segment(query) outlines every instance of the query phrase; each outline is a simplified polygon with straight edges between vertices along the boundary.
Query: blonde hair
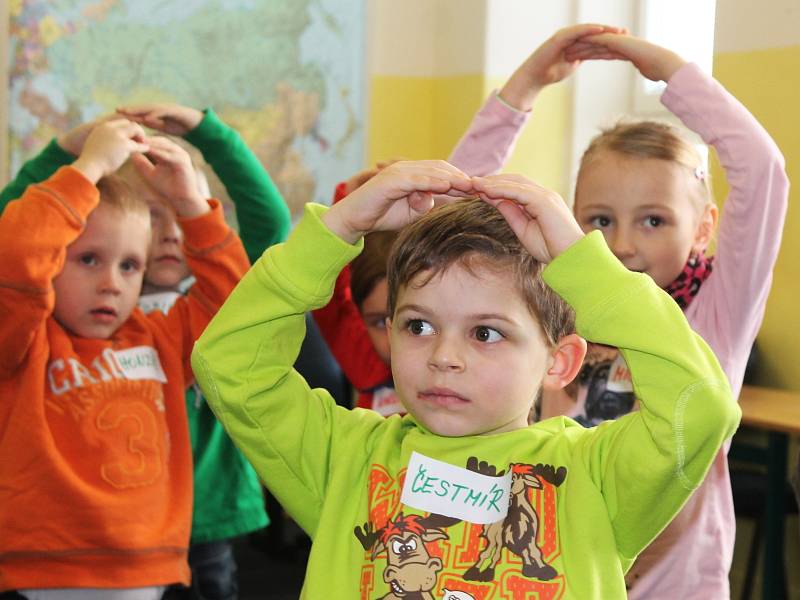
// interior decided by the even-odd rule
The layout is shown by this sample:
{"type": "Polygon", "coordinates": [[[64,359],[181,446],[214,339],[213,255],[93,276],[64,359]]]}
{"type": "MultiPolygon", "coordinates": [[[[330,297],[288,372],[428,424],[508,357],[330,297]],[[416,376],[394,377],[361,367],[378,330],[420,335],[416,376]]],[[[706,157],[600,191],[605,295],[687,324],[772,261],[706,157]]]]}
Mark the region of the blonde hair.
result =
{"type": "Polygon", "coordinates": [[[673,125],[654,121],[637,121],[635,122],[618,122],[615,126],[604,130],[592,140],[581,158],[579,173],[594,160],[604,151],[611,151],[623,156],[633,158],[665,160],[681,166],[685,171],[687,176],[694,184],[688,187],[694,191],[693,198],[699,210],[712,202],[710,179],[701,157],[693,145],[673,125]]]}
{"type": "MultiPolygon", "coordinates": [[[[188,152],[195,172],[198,191],[204,198],[215,198],[230,206],[232,203],[226,189],[210,165],[206,162],[198,149],[180,137],[172,136],[160,133],[154,135],[166,138],[176,143],[188,152]]],[[[133,187],[142,186],[150,187],[142,177],[129,158],[120,168],[117,173],[133,187]]]]}
{"type": "Polygon", "coordinates": [[[124,176],[117,174],[112,174],[104,177],[99,180],[96,186],[100,193],[100,202],[104,205],[111,207],[125,213],[141,213],[149,215],[149,206],[134,189],[124,176]]]}

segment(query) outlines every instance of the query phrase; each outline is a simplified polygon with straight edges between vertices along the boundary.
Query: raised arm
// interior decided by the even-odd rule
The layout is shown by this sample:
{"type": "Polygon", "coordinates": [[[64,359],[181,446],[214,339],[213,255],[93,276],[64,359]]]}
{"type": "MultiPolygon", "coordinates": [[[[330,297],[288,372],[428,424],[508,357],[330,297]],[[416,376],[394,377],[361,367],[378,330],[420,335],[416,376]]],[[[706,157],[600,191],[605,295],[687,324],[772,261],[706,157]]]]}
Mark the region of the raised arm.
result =
{"type": "Polygon", "coordinates": [[[81,153],[85,142],[90,133],[100,124],[119,117],[107,115],[100,118],[77,126],[53,139],[40,153],[24,163],[14,179],[0,193],[0,214],[11,200],[21,197],[26,188],[32,184],[41,182],[47,179],[61,167],[71,164],[81,153]]]}
{"type": "Polygon", "coordinates": [[[338,452],[340,444],[369,446],[370,434],[386,423],[379,414],[369,411],[349,411],[337,406],[326,390],[311,390],[293,367],[305,330],[304,313],[327,302],[339,270],[360,252],[363,234],[374,229],[398,227],[433,207],[431,192],[446,193],[454,182],[466,190],[470,181],[461,174],[436,167],[415,169],[413,163],[400,164],[377,176],[343,202],[328,210],[318,205],[307,204],[306,213],[286,243],[271,247],[245,276],[195,346],[191,365],[211,407],[279,501],[308,533],[314,535],[331,470],[340,468],[353,473],[359,472],[358,458],[338,452]]]}
{"type": "Polygon", "coordinates": [[[696,65],[688,63],[672,51],[631,36],[603,34],[586,38],[584,50],[578,49],[575,56],[591,58],[583,53],[599,46],[621,59],[630,61],[646,78],[668,82],[661,102],[716,150],[726,174],[730,189],[719,230],[713,271],[685,314],[695,330],[709,342],[728,376],[734,392],[738,396],[748,355],[761,324],[772,279],[772,271],[778,254],[787,205],[789,183],[783,157],[771,137],[742,104],[696,65]]]}
{"type": "MultiPolygon", "coordinates": [[[[391,370],[374,348],[358,308],[352,298],[350,287],[350,265],[343,267],[336,280],[332,296],[326,305],[313,311],[313,316],[328,347],[350,383],[358,390],[366,390],[386,382],[391,376],[391,370]]],[[[349,193],[373,177],[381,169],[377,168],[362,171],[346,181],[339,184],[335,191],[333,203],[339,202],[349,193]]]]}
{"type": "Polygon", "coordinates": [[[261,163],[236,131],[220,120],[211,108],[202,111],[174,104],[149,104],[117,109],[121,113],[149,127],[174,135],[182,136],[198,149],[220,179],[235,205],[240,235],[251,263],[256,261],[266,248],[285,239],[291,225],[290,212],[280,193],[261,163]]]}
{"type": "Polygon", "coordinates": [[[676,303],[646,276],[627,271],[609,252],[600,234],[593,233],[585,243],[574,248],[545,271],[545,281],[576,308],[578,333],[591,341],[618,347],[631,371],[635,394],[640,403],[640,410],[593,429],[582,450],[588,472],[604,496],[622,560],[631,562],[671,519],[702,481],[720,447],[735,431],[740,415],[726,379],[711,349],[690,327],[676,303]]]}
{"type": "Polygon", "coordinates": [[[99,201],[99,194],[94,184],[103,176],[116,170],[130,153],[148,149],[143,143],[144,133],[138,125],[125,121],[117,121],[98,128],[88,140],[80,158],[70,167],[64,167],[45,182],[28,188],[20,199],[9,202],[0,218],[0,313],[0,377],[9,376],[22,362],[37,332],[52,313],[55,303],[52,281],[63,267],[67,247],[82,233],[87,218],[99,201]]]}
{"type": "Polygon", "coordinates": [[[132,160],[140,175],[159,195],[168,200],[177,216],[179,225],[184,233],[184,255],[196,280],[186,297],[180,298],[165,317],[159,310],[148,316],[153,322],[162,323],[173,332],[180,332],[180,339],[187,375],[192,372],[189,368],[190,354],[194,342],[247,270],[249,264],[240,240],[225,222],[221,206],[216,200],[208,200],[200,196],[190,158],[184,149],[165,137],[149,138],[149,149],[146,153],[134,156],[132,160]]]}
{"type": "Polygon", "coordinates": [[[62,149],[54,138],[40,153],[24,163],[13,180],[0,192],[0,214],[10,201],[21,197],[29,185],[44,181],[54,174],[60,167],[70,165],[76,158],[62,149]]]}
{"type": "Polygon", "coordinates": [[[500,171],[512,153],[520,133],[528,120],[537,97],[546,86],[556,83],[570,76],[579,67],[580,59],[568,60],[564,53],[584,37],[605,32],[621,32],[625,29],[595,24],[581,24],[559,30],[535,50],[514,72],[499,93],[493,92],[473,118],[467,131],[453,150],[448,161],[469,175],[482,176],[493,174],[500,171]]]}
{"type": "Polygon", "coordinates": [[[687,310],[687,316],[695,330],[709,342],[728,376],[737,398],[748,355],[761,325],[772,281],[772,272],[779,252],[787,207],[789,183],[782,154],[768,133],[745,108],[717,82],[691,63],[674,73],[661,101],[683,121],[686,126],[700,134],[704,141],[715,148],[730,187],[718,232],[713,272],[687,310]]]}
{"type": "Polygon", "coordinates": [[[476,189],[490,202],[496,203],[528,250],[539,260],[550,263],[544,271],[545,282],[575,308],[577,333],[591,341],[620,348],[631,371],[636,397],[640,399],[641,410],[593,428],[577,442],[587,475],[605,499],[623,564],[629,566],[634,558],[664,527],[702,481],[722,443],[734,433],[740,414],[726,379],[712,351],[690,327],[676,303],[647,276],[629,271],[611,253],[598,231],[583,237],[565,202],[518,176],[496,176],[476,181],[476,189]]]}

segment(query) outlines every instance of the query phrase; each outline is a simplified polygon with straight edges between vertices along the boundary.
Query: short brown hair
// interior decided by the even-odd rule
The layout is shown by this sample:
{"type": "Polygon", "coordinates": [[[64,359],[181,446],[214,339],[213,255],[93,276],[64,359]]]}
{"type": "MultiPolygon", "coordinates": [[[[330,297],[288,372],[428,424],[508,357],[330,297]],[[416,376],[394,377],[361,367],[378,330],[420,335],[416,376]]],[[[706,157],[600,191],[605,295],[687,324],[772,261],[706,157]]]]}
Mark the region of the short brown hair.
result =
{"type": "Polygon", "coordinates": [[[604,130],[592,139],[581,159],[579,172],[603,151],[612,151],[627,157],[647,159],[657,159],[675,163],[685,168],[688,177],[697,182],[693,188],[696,192],[695,197],[696,204],[701,208],[712,202],[710,179],[703,165],[702,159],[690,141],[683,136],[676,127],[669,124],[655,121],[622,121],[610,128],[604,130]]]}
{"type": "Polygon", "coordinates": [[[99,180],[96,186],[100,193],[100,199],[101,203],[127,213],[140,213],[149,214],[149,206],[122,176],[116,174],[112,174],[104,177],[99,180]]]}
{"type": "Polygon", "coordinates": [[[480,264],[507,271],[515,280],[518,288],[530,311],[540,324],[549,344],[554,345],[564,336],[574,332],[574,313],[571,307],[545,284],[541,277],[543,265],[530,255],[513,232],[502,215],[493,207],[478,199],[466,199],[439,207],[403,230],[396,241],[389,259],[388,272],[389,302],[390,314],[394,314],[399,288],[409,284],[417,274],[426,273],[426,278],[422,285],[457,262],[469,270],[473,264],[480,264]]]}
{"type": "Polygon", "coordinates": [[[378,283],[387,276],[387,264],[392,246],[397,237],[397,232],[391,231],[378,231],[367,234],[364,239],[364,248],[361,254],[352,261],[350,286],[353,300],[357,307],[361,310],[363,303],[378,283]]]}

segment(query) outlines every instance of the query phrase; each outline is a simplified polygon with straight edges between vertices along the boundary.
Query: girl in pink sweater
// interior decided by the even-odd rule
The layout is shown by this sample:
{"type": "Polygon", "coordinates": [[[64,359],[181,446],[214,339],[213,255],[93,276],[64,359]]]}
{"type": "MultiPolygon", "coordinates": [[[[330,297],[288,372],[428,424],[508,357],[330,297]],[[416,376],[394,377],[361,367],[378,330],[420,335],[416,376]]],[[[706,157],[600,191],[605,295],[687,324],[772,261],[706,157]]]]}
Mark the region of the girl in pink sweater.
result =
{"type": "MultiPolygon", "coordinates": [[[[583,230],[601,229],[610,248],[628,268],[647,273],[682,306],[691,325],[713,348],[737,396],[740,391],[748,354],[762,322],[787,206],[788,184],[783,157],[768,133],[719,83],[671,51],[624,34],[584,35],[585,25],[560,30],[525,61],[500,95],[518,109],[529,110],[541,89],[570,75],[583,59],[617,59],[630,61],[647,79],[668,82],[660,101],[717,152],[731,188],[718,230],[718,211],[711,198],[706,171],[695,149],[670,126],[651,122],[623,123],[597,136],[583,156],[577,182],[574,211],[583,230]],[[714,236],[717,240],[714,258],[706,257],[705,250],[714,236]]],[[[679,515],[641,555],[628,574],[629,598],[654,600],[664,598],[701,599],[729,597],[728,573],[733,553],[735,521],[725,448],[719,453],[706,478],[679,515]]],[[[591,425],[636,409],[626,368],[614,349],[595,347],[576,394],[543,398],[542,418],[565,413],[591,425]]],[[[513,139],[519,132],[496,112],[486,118],[478,140],[472,137],[466,149],[453,151],[454,160],[466,151],[472,161],[495,162],[498,169],[508,156],[487,152],[480,156],[480,148],[513,148],[503,141],[513,139]]]]}

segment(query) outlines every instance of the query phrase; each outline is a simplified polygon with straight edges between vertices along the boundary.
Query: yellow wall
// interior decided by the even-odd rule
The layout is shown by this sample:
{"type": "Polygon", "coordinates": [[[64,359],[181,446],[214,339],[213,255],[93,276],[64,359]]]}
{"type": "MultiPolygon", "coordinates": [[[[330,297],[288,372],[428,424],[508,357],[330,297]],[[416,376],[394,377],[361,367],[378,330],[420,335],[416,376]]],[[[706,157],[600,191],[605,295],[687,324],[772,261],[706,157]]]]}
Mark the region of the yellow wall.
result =
{"type": "MultiPolygon", "coordinates": [[[[518,140],[517,147],[503,170],[507,172],[520,173],[533,179],[545,187],[555,190],[566,200],[570,202],[569,193],[569,180],[571,175],[568,171],[569,150],[571,141],[572,103],[571,88],[565,84],[546,87],[537,99],[531,119],[518,140]]],[[[494,80],[491,89],[499,89],[503,86],[504,80],[494,80]]]]}
{"type": "MultiPolygon", "coordinates": [[[[750,110],[774,138],[784,155],[790,180],[800,180],[800,88],[797,84],[800,73],[800,44],[790,47],[742,52],[729,52],[717,54],[714,61],[714,76],[750,110]]],[[[758,372],[758,384],[775,387],[800,390],[800,369],[797,365],[800,360],[800,209],[795,205],[800,199],[800,188],[796,187],[790,191],[789,211],[783,234],[782,248],[774,274],[774,279],[765,319],[758,341],[761,354],[758,372]]],[[[717,198],[722,199],[728,191],[719,165],[712,165],[712,172],[717,198]]]]}
{"type": "MultiPolygon", "coordinates": [[[[368,164],[391,157],[402,157],[414,159],[446,158],[467,128],[474,115],[491,91],[502,86],[504,79],[486,80],[483,75],[465,75],[446,77],[376,76],[371,79],[367,158],[368,164]]],[[[569,176],[567,168],[571,103],[568,86],[554,86],[545,90],[537,102],[535,117],[523,133],[504,171],[522,173],[559,192],[566,198],[569,176]]]]}
{"type": "Polygon", "coordinates": [[[420,77],[375,75],[371,78],[367,152],[367,162],[372,165],[378,160],[394,157],[418,159],[446,158],[468,125],[472,117],[479,107],[483,97],[484,79],[482,75],[465,75],[446,77],[420,77]]]}

